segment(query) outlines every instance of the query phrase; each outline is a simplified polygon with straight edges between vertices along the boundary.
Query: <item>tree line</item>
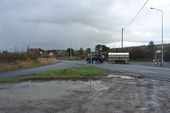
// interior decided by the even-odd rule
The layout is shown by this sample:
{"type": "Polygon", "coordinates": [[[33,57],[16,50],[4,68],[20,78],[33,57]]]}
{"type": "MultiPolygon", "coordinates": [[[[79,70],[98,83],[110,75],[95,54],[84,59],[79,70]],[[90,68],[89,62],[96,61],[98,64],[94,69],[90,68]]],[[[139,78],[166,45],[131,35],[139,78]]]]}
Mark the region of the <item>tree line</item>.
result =
{"type": "MultiPolygon", "coordinates": [[[[87,55],[91,53],[91,48],[89,48],[83,49],[82,46],[79,50],[75,50],[71,48],[67,48],[66,50],[47,50],[45,51],[39,48],[37,49],[29,49],[25,52],[9,52],[5,51],[1,53],[0,54],[0,62],[14,62],[20,60],[36,60],[37,58],[44,57],[49,57],[48,53],[52,52],[53,54],[54,52],[54,57],[61,59],[70,59],[72,55],[72,59],[84,59],[88,56],[87,55]]],[[[110,48],[105,45],[101,44],[97,44],[95,47],[95,52],[101,53],[101,54],[105,55],[107,61],[107,58],[108,52],[129,52],[130,54],[130,60],[139,61],[153,61],[154,58],[155,60],[155,51],[157,50],[161,50],[161,45],[155,45],[153,41],[151,41],[146,45],[133,47],[117,48],[110,48]]],[[[170,44],[165,44],[164,47],[164,60],[166,61],[170,61],[170,44]]],[[[160,57],[161,56],[157,57],[160,58],[160,57]]]]}
{"type": "MultiPolygon", "coordinates": [[[[133,47],[117,48],[110,48],[105,45],[99,44],[98,43],[95,47],[95,52],[98,52],[105,55],[105,56],[107,60],[108,54],[108,52],[129,52],[130,56],[130,60],[133,61],[151,61],[156,60],[156,58],[160,60],[160,54],[162,53],[158,53],[157,55],[156,51],[159,50],[160,52],[161,48],[161,45],[155,45],[153,41],[150,41],[148,44],[148,45],[137,46],[133,47]]],[[[76,51],[72,49],[73,54],[72,55],[80,56],[81,58],[85,58],[91,51],[90,47],[89,49],[88,47],[85,51],[83,48],[80,48],[80,49],[77,53],[76,55],[76,51]]],[[[170,44],[164,44],[164,61],[170,61],[170,44]]],[[[67,53],[70,55],[69,53],[70,51],[71,50],[67,49],[67,53]]]]}

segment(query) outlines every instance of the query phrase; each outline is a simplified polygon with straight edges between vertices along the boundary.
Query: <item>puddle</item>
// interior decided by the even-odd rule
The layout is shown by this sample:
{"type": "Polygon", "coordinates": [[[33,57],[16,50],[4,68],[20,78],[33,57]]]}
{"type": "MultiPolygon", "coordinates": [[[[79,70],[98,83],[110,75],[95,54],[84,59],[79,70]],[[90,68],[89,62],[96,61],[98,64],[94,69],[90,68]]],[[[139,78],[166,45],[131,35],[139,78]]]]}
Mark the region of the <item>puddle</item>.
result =
{"type": "Polygon", "coordinates": [[[133,77],[122,75],[109,75],[105,78],[116,78],[129,79],[133,79],[133,77]]]}

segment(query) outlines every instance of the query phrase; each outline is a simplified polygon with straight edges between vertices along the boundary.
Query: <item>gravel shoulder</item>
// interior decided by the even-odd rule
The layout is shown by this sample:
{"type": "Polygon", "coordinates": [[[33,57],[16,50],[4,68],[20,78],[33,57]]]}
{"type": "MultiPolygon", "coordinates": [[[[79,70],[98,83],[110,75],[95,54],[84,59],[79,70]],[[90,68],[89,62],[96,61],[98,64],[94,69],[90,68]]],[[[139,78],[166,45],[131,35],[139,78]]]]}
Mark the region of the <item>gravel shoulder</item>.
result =
{"type": "Polygon", "coordinates": [[[49,81],[25,82],[13,84],[8,84],[0,85],[0,113],[170,113],[170,82],[140,78],[135,78],[127,76],[111,75],[98,81],[91,81],[91,88],[90,85],[90,81],[49,81]]]}

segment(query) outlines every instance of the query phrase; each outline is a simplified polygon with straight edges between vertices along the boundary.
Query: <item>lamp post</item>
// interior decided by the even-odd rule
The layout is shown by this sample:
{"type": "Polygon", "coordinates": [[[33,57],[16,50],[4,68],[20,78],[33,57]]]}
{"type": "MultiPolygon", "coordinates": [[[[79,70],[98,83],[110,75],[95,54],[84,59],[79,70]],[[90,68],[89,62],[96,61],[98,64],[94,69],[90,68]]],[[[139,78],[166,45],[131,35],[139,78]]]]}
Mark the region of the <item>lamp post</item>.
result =
{"type": "Polygon", "coordinates": [[[161,46],[161,64],[160,64],[162,68],[163,64],[163,59],[164,55],[163,51],[164,53],[163,40],[163,10],[154,8],[151,7],[151,9],[161,12],[162,16],[162,26],[161,39],[162,39],[161,43],[162,41],[161,46]]]}

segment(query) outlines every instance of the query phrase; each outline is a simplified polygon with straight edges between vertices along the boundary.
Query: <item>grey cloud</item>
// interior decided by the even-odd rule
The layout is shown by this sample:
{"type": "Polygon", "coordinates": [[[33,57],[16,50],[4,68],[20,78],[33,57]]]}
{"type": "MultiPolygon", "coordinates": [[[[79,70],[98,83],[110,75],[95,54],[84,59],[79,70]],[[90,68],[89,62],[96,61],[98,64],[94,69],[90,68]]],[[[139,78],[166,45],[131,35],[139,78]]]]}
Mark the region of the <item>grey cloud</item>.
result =
{"type": "Polygon", "coordinates": [[[75,0],[67,1],[69,0],[64,0],[61,2],[53,3],[51,7],[51,4],[44,5],[40,8],[34,9],[33,10],[35,11],[32,11],[28,12],[28,16],[27,16],[23,19],[28,22],[43,23],[48,23],[65,24],[76,23],[80,23],[88,25],[92,25],[98,27],[105,28],[105,26],[110,26],[107,24],[112,24],[107,22],[111,21],[111,19],[116,20],[118,19],[116,19],[108,17],[109,16],[107,12],[108,10],[108,5],[112,2],[108,0],[99,0],[95,1],[95,0],[92,2],[88,0],[83,0],[83,2],[78,2],[75,0]],[[44,8],[43,11],[41,8],[44,8]]]}
{"type": "MultiPolygon", "coordinates": [[[[93,46],[99,43],[106,44],[119,42],[121,37],[121,28],[129,22],[140,7],[144,0],[120,0],[63,0],[11,0],[0,0],[0,39],[2,40],[0,43],[0,48],[8,49],[13,47],[17,45],[21,47],[29,45],[35,47],[40,47],[46,49],[55,48],[64,49],[71,46],[77,49],[84,46],[84,48],[93,46]]],[[[125,31],[125,41],[134,42],[145,43],[151,40],[153,40],[159,44],[159,25],[156,25],[160,18],[156,18],[159,14],[152,13],[147,9],[151,3],[147,7],[132,25],[128,27],[125,31]]],[[[165,36],[168,41],[168,33],[169,29],[165,29],[165,36]]],[[[166,23],[166,28],[168,27],[168,23],[166,23]]]]}

